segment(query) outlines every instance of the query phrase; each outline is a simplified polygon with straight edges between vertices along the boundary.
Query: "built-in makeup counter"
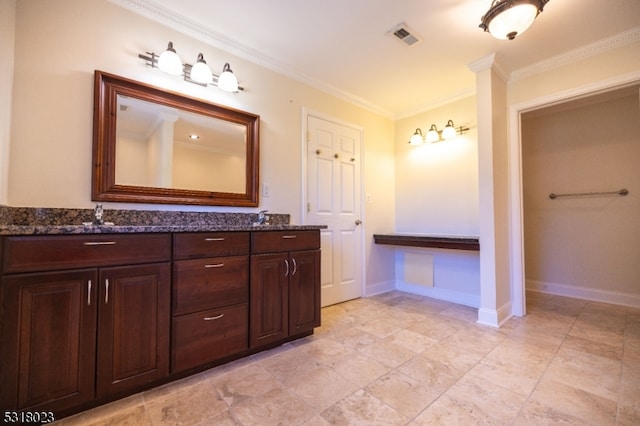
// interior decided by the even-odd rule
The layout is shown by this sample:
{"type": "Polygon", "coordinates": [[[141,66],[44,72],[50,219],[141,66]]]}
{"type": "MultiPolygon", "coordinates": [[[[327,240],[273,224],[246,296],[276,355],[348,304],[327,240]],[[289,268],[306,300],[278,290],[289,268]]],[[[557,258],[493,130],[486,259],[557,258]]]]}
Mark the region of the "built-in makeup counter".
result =
{"type": "Polygon", "coordinates": [[[433,248],[461,250],[476,251],[480,250],[479,238],[470,236],[455,236],[420,234],[396,233],[392,234],[374,234],[374,240],[375,244],[402,246],[414,247],[433,248]]]}

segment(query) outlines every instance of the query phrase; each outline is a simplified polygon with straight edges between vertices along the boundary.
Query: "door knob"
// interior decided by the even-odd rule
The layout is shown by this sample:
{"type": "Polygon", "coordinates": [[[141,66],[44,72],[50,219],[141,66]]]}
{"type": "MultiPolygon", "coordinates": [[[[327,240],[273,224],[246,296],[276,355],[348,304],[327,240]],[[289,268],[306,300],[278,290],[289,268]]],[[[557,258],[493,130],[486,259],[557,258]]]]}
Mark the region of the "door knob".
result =
{"type": "Polygon", "coordinates": [[[357,226],[363,223],[362,222],[360,219],[356,219],[355,221],[355,225],[357,226]]]}

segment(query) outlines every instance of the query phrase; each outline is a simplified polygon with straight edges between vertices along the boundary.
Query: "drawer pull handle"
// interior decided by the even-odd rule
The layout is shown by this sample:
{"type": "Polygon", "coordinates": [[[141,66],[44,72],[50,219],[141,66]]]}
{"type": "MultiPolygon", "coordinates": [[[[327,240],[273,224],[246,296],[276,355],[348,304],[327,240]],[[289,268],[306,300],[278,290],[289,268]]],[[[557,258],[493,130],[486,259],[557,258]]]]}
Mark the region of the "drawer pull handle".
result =
{"type": "Polygon", "coordinates": [[[96,242],[84,242],[84,245],[87,246],[94,246],[111,245],[115,245],[116,243],[116,241],[98,241],[96,242]]]}
{"type": "Polygon", "coordinates": [[[282,236],[282,239],[294,239],[298,236],[294,235],[286,235],[282,236]]]}
{"type": "Polygon", "coordinates": [[[207,264],[203,266],[206,268],[217,268],[224,267],[225,264],[223,263],[220,263],[216,264],[207,264]]]}
{"type": "Polygon", "coordinates": [[[225,315],[223,314],[219,314],[219,315],[211,317],[205,317],[204,320],[207,321],[216,320],[221,318],[225,315]]]}
{"type": "Polygon", "coordinates": [[[91,304],[91,296],[92,284],[92,280],[88,280],[88,287],[87,294],[88,292],[87,301],[87,305],[90,306],[91,304]]]}
{"type": "Polygon", "coordinates": [[[205,238],[205,241],[223,241],[226,239],[223,237],[218,237],[214,238],[205,238]]]}

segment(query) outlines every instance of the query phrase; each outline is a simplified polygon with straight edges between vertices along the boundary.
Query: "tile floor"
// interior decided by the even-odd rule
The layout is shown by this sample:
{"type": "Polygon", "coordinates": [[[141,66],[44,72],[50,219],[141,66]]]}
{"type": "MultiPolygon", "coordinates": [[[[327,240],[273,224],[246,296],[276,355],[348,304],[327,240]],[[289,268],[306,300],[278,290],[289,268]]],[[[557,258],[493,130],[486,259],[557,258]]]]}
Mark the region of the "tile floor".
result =
{"type": "Polygon", "coordinates": [[[392,292],[380,296],[356,300],[322,309],[322,325],[314,335],[255,355],[60,421],[61,425],[474,425],[640,425],[640,309],[636,309],[534,293],[527,294],[528,314],[525,318],[513,318],[499,330],[477,325],[475,309],[400,292],[392,292]]]}

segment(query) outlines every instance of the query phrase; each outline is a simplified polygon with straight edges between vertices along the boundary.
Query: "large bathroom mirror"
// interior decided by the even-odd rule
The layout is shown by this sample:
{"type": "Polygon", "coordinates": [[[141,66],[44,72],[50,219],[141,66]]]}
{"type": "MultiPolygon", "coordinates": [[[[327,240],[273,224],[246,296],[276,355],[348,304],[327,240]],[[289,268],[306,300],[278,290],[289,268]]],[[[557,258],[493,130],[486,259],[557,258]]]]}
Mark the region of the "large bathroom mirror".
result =
{"type": "Polygon", "coordinates": [[[101,201],[254,207],[258,205],[259,116],[214,104],[99,71],[95,71],[92,201],[101,201]]]}

